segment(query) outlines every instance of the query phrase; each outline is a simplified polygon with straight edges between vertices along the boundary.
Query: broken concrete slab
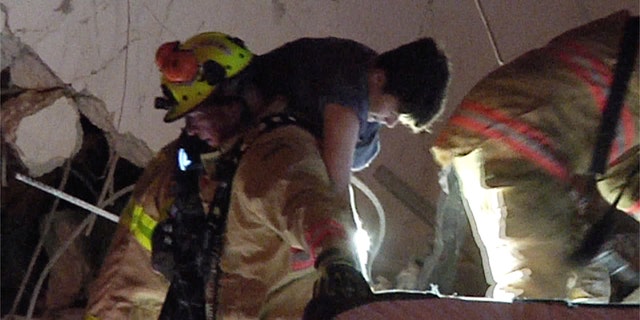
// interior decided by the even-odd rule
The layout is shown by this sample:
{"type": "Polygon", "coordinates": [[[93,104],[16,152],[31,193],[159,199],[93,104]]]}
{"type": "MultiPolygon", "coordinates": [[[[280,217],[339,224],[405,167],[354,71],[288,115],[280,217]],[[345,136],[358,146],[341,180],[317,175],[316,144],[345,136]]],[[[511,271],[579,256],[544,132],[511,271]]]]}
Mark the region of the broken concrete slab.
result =
{"type": "Polygon", "coordinates": [[[72,100],[65,97],[60,97],[51,104],[37,112],[21,119],[16,128],[14,145],[31,176],[38,177],[55,169],[63,164],[65,160],[73,157],[78,151],[82,143],[82,132],[79,113],[72,100]]]}
{"type": "Polygon", "coordinates": [[[12,80],[13,84],[21,88],[44,90],[52,88],[63,87],[64,83],[32,52],[29,50],[22,50],[27,53],[21,55],[12,62],[11,68],[12,80]]]}

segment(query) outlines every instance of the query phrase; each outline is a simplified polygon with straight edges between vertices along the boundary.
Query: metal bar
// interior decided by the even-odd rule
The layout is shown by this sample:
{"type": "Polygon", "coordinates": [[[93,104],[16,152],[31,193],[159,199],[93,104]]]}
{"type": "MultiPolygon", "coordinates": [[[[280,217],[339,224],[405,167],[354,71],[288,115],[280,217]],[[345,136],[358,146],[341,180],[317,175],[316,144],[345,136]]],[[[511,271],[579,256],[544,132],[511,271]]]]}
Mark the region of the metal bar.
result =
{"type": "Polygon", "coordinates": [[[89,211],[109,220],[117,223],[119,220],[119,216],[118,216],[98,207],[93,205],[73,196],[44,184],[21,174],[17,173],[15,177],[18,180],[37,188],[50,194],[56,197],[66,201],[89,211]]]}

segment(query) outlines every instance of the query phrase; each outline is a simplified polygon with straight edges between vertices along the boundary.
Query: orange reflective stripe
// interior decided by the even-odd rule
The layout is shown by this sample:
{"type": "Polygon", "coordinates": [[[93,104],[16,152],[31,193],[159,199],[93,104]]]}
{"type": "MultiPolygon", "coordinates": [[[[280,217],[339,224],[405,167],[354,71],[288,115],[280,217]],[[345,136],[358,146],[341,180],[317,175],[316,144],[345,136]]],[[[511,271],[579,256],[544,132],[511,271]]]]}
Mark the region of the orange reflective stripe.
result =
{"type": "MultiPolygon", "coordinates": [[[[600,59],[593,55],[587,47],[578,43],[571,42],[561,49],[554,51],[556,56],[563,62],[582,80],[587,84],[600,111],[603,112],[607,101],[608,92],[613,76],[612,72],[608,66],[600,59]]],[[[612,144],[609,159],[610,164],[621,155],[632,147],[633,147],[635,134],[638,130],[636,121],[630,111],[626,103],[621,111],[619,123],[616,129],[616,135],[612,144]]]]}
{"type": "Polygon", "coordinates": [[[471,111],[480,115],[482,115],[493,121],[506,124],[516,132],[531,138],[533,140],[538,141],[539,144],[552,146],[554,142],[550,139],[541,131],[525,123],[509,117],[498,110],[490,108],[479,103],[467,99],[463,104],[463,111],[471,111]]]}
{"type": "MultiPolygon", "coordinates": [[[[568,181],[570,175],[566,163],[552,139],[548,138],[545,133],[526,123],[513,119],[497,110],[484,106],[476,101],[464,100],[460,106],[459,112],[449,120],[450,125],[458,126],[486,137],[503,141],[508,146],[534,162],[552,175],[564,181],[568,181]]],[[[571,43],[561,49],[555,49],[553,53],[571,69],[580,79],[586,83],[600,111],[604,110],[606,104],[609,86],[612,79],[611,69],[599,59],[591,54],[587,48],[577,43],[571,43]]],[[[625,152],[634,146],[637,129],[637,124],[626,104],[622,111],[619,125],[616,130],[616,134],[608,162],[612,163],[625,152]]]]}
{"type": "Polygon", "coordinates": [[[533,127],[525,123],[510,118],[496,110],[488,108],[474,101],[466,100],[461,103],[461,112],[450,119],[450,124],[461,127],[489,138],[504,141],[506,145],[528,158],[548,172],[552,175],[564,181],[569,181],[569,175],[565,162],[560,160],[556,153],[551,140],[540,131],[533,127]]]}

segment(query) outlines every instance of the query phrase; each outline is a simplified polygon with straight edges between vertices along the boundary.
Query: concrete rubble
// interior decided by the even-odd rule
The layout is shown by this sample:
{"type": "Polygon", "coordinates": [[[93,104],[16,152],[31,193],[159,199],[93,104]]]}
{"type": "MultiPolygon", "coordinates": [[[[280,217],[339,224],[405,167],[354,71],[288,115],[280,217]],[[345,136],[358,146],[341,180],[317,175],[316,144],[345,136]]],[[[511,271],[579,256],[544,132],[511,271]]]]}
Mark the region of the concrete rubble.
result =
{"type": "MultiPolygon", "coordinates": [[[[66,163],[79,180],[92,180],[74,190],[84,190],[88,199],[96,199],[101,190],[117,191],[113,181],[107,186],[107,163],[113,159],[126,162],[129,172],[139,173],[154,154],[146,143],[129,133],[118,132],[114,125],[113,115],[108,112],[104,102],[86,91],[78,92],[61,80],[38,56],[32,49],[16,38],[5,25],[0,36],[2,75],[2,103],[0,114],[2,138],[3,224],[3,315],[13,308],[14,293],[4,296],[5,292],[17,293],[19,285],[24,291],[14,313],[23,315],[33,295],[37,296],[35,305],[29,306],[36,315],[59,319],[81,319],[81,313],[71,307],[85,300],[88,284],[97,271],[115,226],[112,222],[98,220],[94,226],[75,239],[69,237],[89,214],[71,205],[55,212],[46,213],[52,206],[52,198],[13,179],[15,173],[22,173],[54,187],[59,187],[68,193],[74,193],[70,184],[59,186],[66,163]],[[38,288],[36,282],[47,260],[42,258],[35,259],[34,252],[38,239],[46,257],[59,256],[48,272],[45,284],[38,288]],[[23,250],[8,250],[16,240],[25,243],[23,250]],[[82,167],[97,167],[93,174],[83,174],[82,167]],[[26,269],[30,258],[34,266],[30,275],[26,269]],[[5,275],[15,278],[8,281],[5,275]],[[85,128],[92,128],[89,133],[85,128]]],[[[129,174],[129,183],[135,182],[136,174],[129,174]]],[[[110,209],[120,213],[116,205],[110,209]]],[[[122,196],[120,203],[128,197],[122,196]]]]}

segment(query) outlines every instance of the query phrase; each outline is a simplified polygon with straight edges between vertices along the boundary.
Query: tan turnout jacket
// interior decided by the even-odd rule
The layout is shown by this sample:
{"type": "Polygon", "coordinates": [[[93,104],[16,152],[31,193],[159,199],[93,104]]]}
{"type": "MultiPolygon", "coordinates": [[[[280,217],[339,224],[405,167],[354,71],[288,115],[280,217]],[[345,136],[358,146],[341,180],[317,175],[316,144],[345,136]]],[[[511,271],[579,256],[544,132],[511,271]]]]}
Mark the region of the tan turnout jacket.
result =
{"type": "MultiPolygon", "coordinates": [[[[339,234],[346,232],[348,238],[354,227],[348,206],[331,192],[331,185],[314,136],[301,127],[289,125],[259,135],[255,129],[247,134],[248,147],[242,157],[234,179],[227,226],[225,252],[221,264],[224,275],[220,283],[220,302],[219,319],[299,319],[312,293],[313,284],[317,276],[313,264],[315,256],[325,241],[332,241],[339,234]]],[[[91,293],[87,314],[99,319],[157,319],[169,283],[151,268],[150,254],[131,227],[132,207],[141,206],[146,214],[155,220],[165,218],[164,209],[171,201],[168,197],[168,187],[171,182],[171,168],[175,168],[175,145],[171,144],[162,150],[146,170],[139,182],[129,207],[124,213],[110,251],[91,293]]]]}
{"type": "MultiPolygon", "coordinates": [[[[454,165],[461,175],[461,181],[469,190],[476,185],[472,201],[480,208],[494,207],[484,213],[475,212],[473,218],[480,223],[492,221],[492,241],[481,239],[488,247],[485,257],[493,271],[500,270],[489,275],[503,290],[533,298],[565,298],[570,271],[565,258],[578,244],[588,223],[576,216],[576,204],[569,195],[572,176],[587,173],[590,166],[602,111],[605,105],[621,38],[629,12],[619,12],[561,34],[544,47],[530,51],[486,76],[466,95],[441,132],[432,150],[435,158],[441,165],[454,165]],[[510,259],[515,260],[508,268],[504,267],[510,259]],[[499,257],[500,251],[512,258],[499,257]]],[[[612,202],[628,182],[618,207],[638,215],[639,180],[638,173],[628,179],[629,173],[640,165],[638,64],[636,62],[609,159],[609,166],[598,186],[605,199],[612,202]]]]}

